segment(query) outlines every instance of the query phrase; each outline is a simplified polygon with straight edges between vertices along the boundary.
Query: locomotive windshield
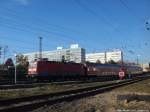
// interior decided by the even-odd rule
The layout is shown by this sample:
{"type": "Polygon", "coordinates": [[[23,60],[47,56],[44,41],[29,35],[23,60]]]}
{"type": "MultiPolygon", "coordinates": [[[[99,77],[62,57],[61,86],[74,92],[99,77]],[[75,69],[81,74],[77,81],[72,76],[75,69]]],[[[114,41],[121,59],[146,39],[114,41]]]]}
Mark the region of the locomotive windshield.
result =
{"type": "Polygon", "coordinates": [[[33,62],[29,63],[29,68],[36,68],[37,66],[37,62],[33,62]]]}

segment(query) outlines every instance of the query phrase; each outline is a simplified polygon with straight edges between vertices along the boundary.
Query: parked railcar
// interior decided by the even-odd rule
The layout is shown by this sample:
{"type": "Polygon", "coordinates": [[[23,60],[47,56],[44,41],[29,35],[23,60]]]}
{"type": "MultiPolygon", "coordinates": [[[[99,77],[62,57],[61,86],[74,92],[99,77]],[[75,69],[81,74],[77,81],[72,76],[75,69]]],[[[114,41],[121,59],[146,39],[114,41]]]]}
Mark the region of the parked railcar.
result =
{"type": "Polygon", "coordinates": [[[93,77],[91,76],[95,77],[104,78],[108,78],[113,79],[111,78],[115,79],[116,77],[116,80],[119,76],[119,72],[121,72],[123,70],[121,65],[111,64],[100,64],[92,63],[88,63],[87,65],[86,63],[87,71],[87,75],[93,77]]]}
{"type": "Polygon", "coordinates": [[[127,65],[111,64],[102,64],[90,63],[86,65],[87,69],[87,75],[89,76],[93,76],[94,78],[94,76],[102,78],[107,78],[105,77],[113,79],[120,77],[121,79],[124,78],[133,77],[140,76],[143,72],[141,67],[133,65],[131,66],[132,65],[127,65]]]}
{"type": "Polygon", "coordinates": [[[132,77],[141,76],[139,75],[143,74],[143,69],[141,67],[137,66],[131,66],[127,65],[125,66],[126,70],[126,73],[128,77],[132,77]]]}

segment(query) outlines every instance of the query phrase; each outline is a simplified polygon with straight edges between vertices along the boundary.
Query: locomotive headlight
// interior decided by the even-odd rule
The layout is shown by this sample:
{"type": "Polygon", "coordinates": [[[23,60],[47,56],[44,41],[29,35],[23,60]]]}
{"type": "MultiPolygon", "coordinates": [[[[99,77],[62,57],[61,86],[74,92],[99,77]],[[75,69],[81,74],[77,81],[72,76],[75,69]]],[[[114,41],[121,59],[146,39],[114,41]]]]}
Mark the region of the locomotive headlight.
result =
{"type": "Polygon", "coordinates": [[[96,68],[93,68],[93,71],[96,71],[96,68]]]}

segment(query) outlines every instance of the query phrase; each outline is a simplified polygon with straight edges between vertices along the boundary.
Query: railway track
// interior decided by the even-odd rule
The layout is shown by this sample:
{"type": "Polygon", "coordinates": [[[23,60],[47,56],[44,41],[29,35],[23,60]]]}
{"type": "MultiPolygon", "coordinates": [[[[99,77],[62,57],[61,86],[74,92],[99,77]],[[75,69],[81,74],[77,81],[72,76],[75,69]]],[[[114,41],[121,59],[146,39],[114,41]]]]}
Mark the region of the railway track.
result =
{"type": "Polygon", "coordinates": [[[52,82],[38,83],[31,83],[33,82],[29,83],[24,83],[20,84],[22,83],[18,84],[20,83],[14,84],[10,84],[4,83],[6,84],[1,84],[0,87],[1,90],[12,89],[17,89],[28,88],[39,87],[40,86],[51,85],[55,84],[56,85],[62,85],[73,84],[77,84],[88,83],[99,82],[97,81],[66,81],[62,82],[52,82]]]}
{"type": "MultiPolygon", "coordinates": [[[[3,90],[8,89],[16,89],[27,88],[31,88],[41,86],[52,84],[59,85],[75,84],[88,83],[98,82],[101,81],[102,82],[113,81],[109,79],[110,80],[103,80],[100,79],[96,80],[89,80],[85,81],[84,79],[84,81],[80,80],[76,81],[62,81],[50,82],[46,82],[40,83],[39,81],[39,83],[31,81],[18,81],[17,85],[16,83],[15,85],[13,81],[0,81],[0,87],[1,91],[3,88],[3,90]]],[[[148,75],[143,74],[146,76],[150,75],[148,74],[150,73],[147,73],[148,75]]],[[[112,80],[116,80],[118,79],[114,79],[112,80]]]]}
{"type": "Polygon", "coordinates": [[[17,89],[28,88],[39,87],[40,86],[51,85],[55,84],[56,85],[62,85],[77,84],[82,84],[87,83],[100,82],[98,81],[103,82],[107,82],[112,81],[114,80],[108,80],[104,81],[98,80],[85,80],[87,81],[83,80],[85,81],[66,81],[52,82],[46,82],[40,83],[30,82],[16,83],[18,84],[8,83],[0,84],[0,90],[13,89],[17,89]]]}
{"type": "Polygon", "coordinates": [[[131,80],[127,80],[115,83],[108,84],[104,85],[89,87],[80,89],[72,90],[61,92],[48,94],[44,95],[40,95],[29,97],[19,98],[7,100],[0,100],[0,112],[14,112],[18,111],[25,112],[31,111],[40,107],[47,105],[51,105],[57,103],[59,103],[65,101],[72,101],[72,100],[81,98],[86,97],[93,95],[95,95],[99,93],[101,93],[112,90],[112,89],[120,87],[126,85],[134,83],[147,79],[147,77],[142,77],[144,78],[136,78],[131,80]]]}

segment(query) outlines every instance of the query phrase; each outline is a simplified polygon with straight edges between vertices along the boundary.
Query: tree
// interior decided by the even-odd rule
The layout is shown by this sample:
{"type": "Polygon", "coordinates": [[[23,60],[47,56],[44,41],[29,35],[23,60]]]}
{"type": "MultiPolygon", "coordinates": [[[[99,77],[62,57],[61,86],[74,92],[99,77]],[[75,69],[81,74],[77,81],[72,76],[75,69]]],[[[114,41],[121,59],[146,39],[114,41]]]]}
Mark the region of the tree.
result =
{"type": "Polygon", "coordinates": [[[101,64],[101,61],[99,60],[97,60],[96,63],[101,64]]]}
{"type": "Polygon", "coordinates": [[[17,55],[16,57],[16,61],[18,64],[19,65],[26,67],[28,67],[28,60],[27,56],[21,55],[17,55]]]}
{"type": "Polygon", "coordinates": [[[10,58],[8,58],[5,63],[5,66],[14,66],[13,60],[10,58]]]}
{"type": "Polygon", "coordinates": [[[86,63],[92,63],[90,61],[86,61],[86,63]]]}
{"type": "Polygon", "coordinates": [[[108,64],[117,64],[114,60],[110,60],[109,62],[108,60],[108,64]]]}
{"type": "Polygon", "coordinates": [[[65,62],[65,56],[63,55],[61,59],[61,62],[65,62]]]}
{"type": "Polygon", "coordinates": [[[19,77],[24,77],[27,73],[29,64],[27,56],[22,55],[18,55],[16,56],[17,68],[17,74],[19,74],[19,77]]]}
{"type": "MultiPolygon", "coordinates": [[[[117,64],[122,64],[122,62],[120,59],[117,63],[116,61],[117,64]]],[[[123,62],[125,64],[127,62],[123,62]]]]}

